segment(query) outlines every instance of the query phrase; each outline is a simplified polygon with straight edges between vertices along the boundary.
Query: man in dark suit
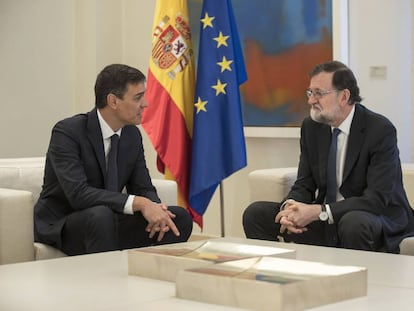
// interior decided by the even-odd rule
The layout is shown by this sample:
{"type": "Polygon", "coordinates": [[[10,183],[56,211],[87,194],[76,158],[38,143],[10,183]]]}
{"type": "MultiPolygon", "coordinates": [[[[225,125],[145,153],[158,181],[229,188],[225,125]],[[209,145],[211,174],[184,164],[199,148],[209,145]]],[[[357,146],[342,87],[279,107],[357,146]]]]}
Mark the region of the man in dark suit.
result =
{"type": "Polygon", "coordinates": [[[145,246],[162,243],[169,243],[186,241],[192,230],[192,220],[189,214],[184,208],[162,204],[152,183],[145,160],[141,134],[136,125],[140,124],[143,110],[148,106],[144,96],[146,91],[145,76],[137,69],[125,65],[115,64],[106,67],[99,73],[95,85],[96,107],[88,113],[76,115],[58,122],[53,129],[46,159],[43,189],[34,208],[34,220],[35,240],[57,247],[68,255],[73,255],[106,251],[145,246]]]}
{"type": "Polygon", "coordinates": [[[288,195],[282,203],[270,202],[254,202],[244,211],[243,224],[245,233],[248,238],[271,240],[276,240],[281,236],[284,240],[299,243],[377,251],[399,253],[399,244],[403,238],[414,234],[413,225],[413,214],[403,187],[401,166],[395,128],[391,122],[383,116],[373,112],[360,104],[361,99],[357,82],[351,70],[341,62],[333,61],[317,65],[311,73],[310,85],[307,91],[310,116],[304,120],[301,129],[300,147],[301,151],[297,179],[288,195]],[[331,139],[334,143],[332,155],[329,160],[331,139]],[[328,166],[332,167],[333,174],[329,174],[328,166]],[[337,137],[331,136],[333,132],[338,133],[337,137]],[[329,176],[333,179],[328,182],[329,176]]]}

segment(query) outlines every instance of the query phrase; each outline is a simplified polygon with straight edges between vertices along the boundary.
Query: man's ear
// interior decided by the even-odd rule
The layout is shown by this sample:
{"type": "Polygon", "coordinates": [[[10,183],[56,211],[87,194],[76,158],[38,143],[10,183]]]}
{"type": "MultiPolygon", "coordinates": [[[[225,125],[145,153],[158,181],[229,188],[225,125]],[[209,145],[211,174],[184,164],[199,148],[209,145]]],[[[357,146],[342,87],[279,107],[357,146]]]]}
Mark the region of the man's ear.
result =
{"type": "Polygon", "coordinates": [[[110,93],[107,96],[106,101],[107,99],[107,105],[113,109],[116,109],[117,103],[117,98],[114,94],[110,93]]]}
{"type": "Polygon", "coordinates": [[[349,103],[350,97],[350,93],[349,89],[344,89],[343,91],[342,89],[341,101],[342,103],[347,104],[349,103]]]}

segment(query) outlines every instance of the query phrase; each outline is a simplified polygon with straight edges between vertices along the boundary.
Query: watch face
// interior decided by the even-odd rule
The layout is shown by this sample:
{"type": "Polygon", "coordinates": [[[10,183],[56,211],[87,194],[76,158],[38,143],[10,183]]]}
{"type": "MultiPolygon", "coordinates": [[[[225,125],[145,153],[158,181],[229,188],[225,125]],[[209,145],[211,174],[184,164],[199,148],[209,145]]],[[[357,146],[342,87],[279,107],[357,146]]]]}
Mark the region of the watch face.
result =
{"type": "Polygon", "coordinates": [[[321,212],[319,215],[319,219],[322,221],[324,221],[328,220],[328,213],[326,212],[321,212]]]}

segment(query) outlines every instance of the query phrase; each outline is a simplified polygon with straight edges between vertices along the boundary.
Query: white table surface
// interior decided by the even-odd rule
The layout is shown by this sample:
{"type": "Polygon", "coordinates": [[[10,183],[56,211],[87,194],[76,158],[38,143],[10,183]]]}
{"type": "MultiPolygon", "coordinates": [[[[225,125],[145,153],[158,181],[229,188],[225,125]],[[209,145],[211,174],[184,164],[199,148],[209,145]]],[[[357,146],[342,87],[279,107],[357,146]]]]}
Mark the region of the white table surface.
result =
{"type": "MultiPolygon", "coordinates": [[[[0,311],[25,310],[167,310],[174,310],[240,310],[240,309],[185,300],[175,298],[175,287],[173,283],[128,275],[127,260],[127,252],[123,251],[112,252],[6,265],[0,265],[0,311]]],[[[241,242],[249,244],[270,245],[297,250],[296,259],[324,262],[331,264],[361,266],[368,268],[368,296],[319,307],[311,310],[374,310],[379,311],[414,310],[414,256],[396,255],[293,244],[275,243],[226,237],[225,241],[241,242]]]]}

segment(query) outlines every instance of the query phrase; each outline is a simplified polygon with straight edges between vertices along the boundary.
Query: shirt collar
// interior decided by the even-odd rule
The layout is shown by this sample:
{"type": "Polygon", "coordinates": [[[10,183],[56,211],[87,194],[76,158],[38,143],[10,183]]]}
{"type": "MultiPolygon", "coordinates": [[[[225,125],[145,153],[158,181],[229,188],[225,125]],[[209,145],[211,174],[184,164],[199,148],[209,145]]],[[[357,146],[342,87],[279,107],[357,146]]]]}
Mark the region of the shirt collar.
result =
{"type": "Polygon", "coordinates": [[[355,111],[355,104],[353,104],[352,107],[352,109],[344,121],[342,122],[338,128],[344,133],[348,136],[350,132],[350,129],[352,121],[355,111]]]}
{"type": "Polygon", "coordinates": [[[122,129],[121,127],[118,131],[114,132],[104,119],[101,114],[98,108],[97,110],[98,120],[101,128],[102,136],[104,140],[109,138],[114,134],[118,134],[120,137],[121,135],[122,129]]]}

